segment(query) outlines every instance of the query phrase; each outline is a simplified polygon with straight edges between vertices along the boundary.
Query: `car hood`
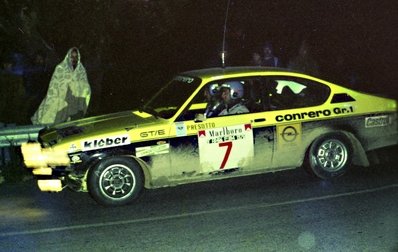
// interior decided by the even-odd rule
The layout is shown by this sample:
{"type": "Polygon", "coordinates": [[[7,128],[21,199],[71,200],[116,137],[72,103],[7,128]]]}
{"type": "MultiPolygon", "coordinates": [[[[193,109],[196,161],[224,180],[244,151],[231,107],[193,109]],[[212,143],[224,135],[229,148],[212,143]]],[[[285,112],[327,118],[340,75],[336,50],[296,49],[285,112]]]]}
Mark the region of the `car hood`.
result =
{"type": "Polygon", "coordinates": [[[128,131],[138,128],[152,125],[164,119],[155,117],[144,112],[134,111],[125,111],[116,113],[92,117],[81,119],[51,126],[40,131],[39,136],[41,142],[48,143],[51,145],[58,143],[61,139],[70,138],[76,138],[89,137],[101,134],[108,134],[113,132],[128,131]]]}

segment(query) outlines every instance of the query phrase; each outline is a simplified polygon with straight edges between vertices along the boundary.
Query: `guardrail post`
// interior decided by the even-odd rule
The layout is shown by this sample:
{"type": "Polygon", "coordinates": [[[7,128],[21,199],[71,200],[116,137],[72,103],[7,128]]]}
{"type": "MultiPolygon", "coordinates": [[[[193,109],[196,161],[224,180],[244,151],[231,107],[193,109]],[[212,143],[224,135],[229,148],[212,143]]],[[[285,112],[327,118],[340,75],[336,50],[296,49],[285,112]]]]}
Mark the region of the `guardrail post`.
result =
{"type": "MultiPolygon", "coordinates": [[[[0,168],[10,163],[11,159],[10,151],[10,147],[0,147],[0,162],[1,160],[0,166],[1,166],[0,168]]],[[[3,123],[0,122],[0,129],[6,127],[7,125],[3,123]]]]}
{"type": "Polygon", "coordinates": [[[24,166],[19,146],[23,143],[37,140],[38,132],[45,126],[35,125],[30,125],[18,126],[15,124],[8,124],[0,123],[0,184],[2,180],[17,181],[27,175],[27,169],[24,169],[24,166]]]}

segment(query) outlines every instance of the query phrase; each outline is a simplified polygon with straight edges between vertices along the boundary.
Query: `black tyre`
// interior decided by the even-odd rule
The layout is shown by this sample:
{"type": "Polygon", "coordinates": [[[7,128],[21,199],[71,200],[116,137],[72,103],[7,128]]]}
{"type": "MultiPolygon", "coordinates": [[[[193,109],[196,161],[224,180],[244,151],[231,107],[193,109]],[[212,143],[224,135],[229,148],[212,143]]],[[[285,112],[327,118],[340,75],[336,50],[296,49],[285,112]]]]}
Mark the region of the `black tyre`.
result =
{"type": "Polygon", "coordinates": [[[348,169],[351,164],[352,156],[352,147],[348,138],[344,135],[340,133],[330,134],[321,137],[314,141],[310,148],[308,156],[309,167],[314,174],[319,177],[323,179],[329,179],[335,177],[340,176],[347,172],[348,169]]]}
{"type": "Polygon", "coordinates": [[[143,174],[141,169],[135,161],[125,157],[112,157],[102,161],[90,170],[88,176],[88,189],[91,196],[100,204],[109,206],[124,205],[130,203],[138,197],[143,187],[143,174]]]}

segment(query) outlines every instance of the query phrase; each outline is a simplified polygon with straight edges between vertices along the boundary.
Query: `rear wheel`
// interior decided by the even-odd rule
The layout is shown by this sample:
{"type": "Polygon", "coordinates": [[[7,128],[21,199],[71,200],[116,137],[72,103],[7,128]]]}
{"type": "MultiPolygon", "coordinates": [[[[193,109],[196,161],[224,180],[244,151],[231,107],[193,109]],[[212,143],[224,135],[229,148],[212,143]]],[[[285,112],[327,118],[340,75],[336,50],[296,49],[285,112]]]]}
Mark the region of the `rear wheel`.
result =
{"type": "Polygon", "coordinates": [[[142,171],[138,164],[132,160],[125,157],[112,157],[102,161],[92,169],[90,171],[88,175],[88,187],[90,195],[100,204],[113,206],[118,205],[124,205],[130,203],[138,197],[143,187],[143,178],[142,171]]]}
{"type": "Polygon", "coordinates": [[[310,149],[308,158],[309,166],[312,172],[317,176],[323,179],[327,179],[343,175],[345,173],[346,173],[351,163],[352,155],[352,148],[349,139],[344,135],[340,133],[334,134],[329,134],[319,138],[312,144],[310,149]]]}

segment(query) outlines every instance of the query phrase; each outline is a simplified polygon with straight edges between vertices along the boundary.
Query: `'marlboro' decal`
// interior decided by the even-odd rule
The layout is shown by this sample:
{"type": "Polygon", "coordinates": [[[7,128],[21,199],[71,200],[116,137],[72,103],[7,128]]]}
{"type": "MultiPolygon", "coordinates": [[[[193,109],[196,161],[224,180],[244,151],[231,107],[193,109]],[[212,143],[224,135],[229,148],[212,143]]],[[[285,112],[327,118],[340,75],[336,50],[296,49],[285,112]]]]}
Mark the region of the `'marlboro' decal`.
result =
{"type": "Polygon", "coordinates": [[[200,161],[203,170],[209,172],[221,169],[237,168],[245,165],[245,162],[249,161],[253,156],[254,151],[253,140],[253,131],[250,124],[244,124],[240,125],[231,126],[202,130],[198,131],[198,137],[200,161]]]}
{"type": "Polygon", "coordinates": [[[88,150],[92,150],[117,146],[120,146],[130,144],[130,138],[128,134],[123,134],[125,135],[112,136],[101,138],[89,140],[85,140],[81,142],[81,146],[83,151],[88,150]]]}

